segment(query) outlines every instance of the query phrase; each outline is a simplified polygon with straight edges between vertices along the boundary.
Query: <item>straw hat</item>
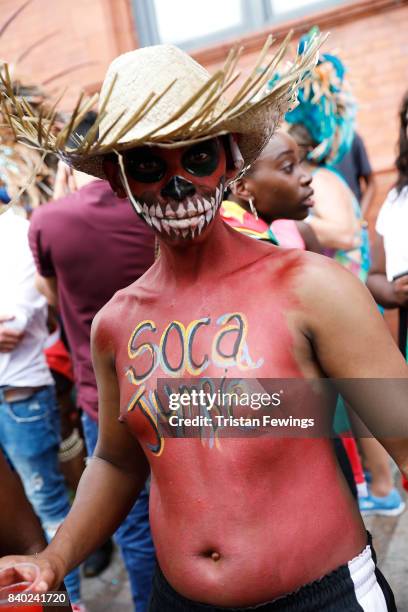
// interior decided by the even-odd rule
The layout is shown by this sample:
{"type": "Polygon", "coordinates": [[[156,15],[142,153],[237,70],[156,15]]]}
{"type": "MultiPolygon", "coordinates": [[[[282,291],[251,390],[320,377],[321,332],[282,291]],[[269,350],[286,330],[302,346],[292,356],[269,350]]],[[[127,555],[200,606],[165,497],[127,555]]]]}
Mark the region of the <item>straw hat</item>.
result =
{"type": "Polygon", "coordinates": [[[52,130],[54,116],[40,116],[31,112],[29,103],[21,103],[7,88],[7,70],[2,75],[6,93],[1,94],[3,112],[18,138],[30,146],[56,154],[74,168],[100,178],[105,178],[102,161],[105,154],[146,145],[177,147],[228,133],[236,133],[245,165],[250,164],[257,157],[285,113],[296,102],[296,90],[307,72],[316,64],[318,49],[322,41],[322,36],[313,37],[306,49],[284,72],[280,71],[280,78],[273,89],[264,95],[265,84],[273,77],[288,48],[289,35],[271,59],[267,60],[267,55],[273,40],[269,37],[252,71],[229,101],[224,98],[225,93],[239,76],[236,69],[241,50],[232,49],[223,67],[212,76],[186,53],[170,44],[141,48],[120,56],[113,61],[109,68],[101,90],[98,117],[94,126],[83,139],[75,135],[75,129],[86,113],[96,102],[95,98],[83,102],[82,95],[66,127],[56,137],[52,130]],[[76,143],[77,147],[72,148],[72,138],[76,143]]]}

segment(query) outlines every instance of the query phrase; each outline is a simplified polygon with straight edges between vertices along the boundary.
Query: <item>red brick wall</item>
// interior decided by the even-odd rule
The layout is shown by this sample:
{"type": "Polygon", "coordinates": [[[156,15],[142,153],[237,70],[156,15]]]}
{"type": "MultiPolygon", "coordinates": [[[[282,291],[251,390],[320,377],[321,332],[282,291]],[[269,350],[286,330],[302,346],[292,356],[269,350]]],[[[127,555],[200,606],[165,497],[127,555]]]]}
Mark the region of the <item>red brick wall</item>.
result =
{"type": "MultiPolygon", "coordinates": [[[[243,74],[248,69],[270,31],[279,38],[292,27],[296,38],[315,23],[331,34],[325,48],[339,53],[349,69],[349,78],[359,103],[358,128],[365,140],[374,169],[378,175],[377,205],[382,200],[394,178],[392,167],[397,136],[396,121],[397,108],[408,83],[408,0],[358,0],[350,5],[326,11],[247,36],[242,41],[246,48],[243,58],[243,74]]],[[[97,90],[103,78],[107,65],[118,54],[135,47],[137,43],[130,0],[33,0],[0,40],[0,58],[12,61],[29,45],[48,33],[58,30],[57,35],[32,52],[18,70],[39,81],[79,63],[87,61],[96,62],[89,66],[81,68],[54,81],[53,88],[59,90],[68,85],[69,90],[63,101],[63,107],[70,109],[80,89],[97,90]]],[[[211,70],[224,61],[230,47],[236,40],[196,52],[194,56],[211,70]]],[[[0,0],[1,19],[5,19],[23,0],[0,0]]]]}
{"type": "MultiPolygon", "coordinates": [[[[393,167],[397,137],[397,112],[403,94],[408,87],[408,2],[391,0],[360,0],[350,5],[325,11],[247,36],[240,40],[246,47],[243,58],[243,74],[250,67],[268,33],[274,34],[279,40],[290,28],[294,28],[296,38],[314,24],[319,25],[322,31],[330,31],[330,36],[323,49],[338,53],[348,67],[348,77],[359,106],[357,121],[358,129],[365,141],[373,167],[378,177],[378,186],[375,210],[384,198],[385,194],[394,180],[393,167]]],[[[228,43],[195,52],[194,56],[211,71],[224,61],[230,45],[228,43]]]]}
{"type": "MultiPolygon", "coordinates": [[[[31,4],[22,12],[6,31],[0,40],[0,58],[11,62],[15,61],[24,50],[47,34],[57,31],[56,35],[31,52],[18,68],[18,72],[38,82],[78,64],[90,61],[93,65],[81,68],[54,81],[50,87],[55,93],[68,85],[69,89],[62,102],[63,106],[68,109],[72,106],[81,89],[95,90],[99,86],[108,65],[115,56],[137,46],[129,0],[32,0],[31,4]]],[[[8,17],[15,9],[23,4],[23,0],[0,0],[0,23],[8,17]]]]}

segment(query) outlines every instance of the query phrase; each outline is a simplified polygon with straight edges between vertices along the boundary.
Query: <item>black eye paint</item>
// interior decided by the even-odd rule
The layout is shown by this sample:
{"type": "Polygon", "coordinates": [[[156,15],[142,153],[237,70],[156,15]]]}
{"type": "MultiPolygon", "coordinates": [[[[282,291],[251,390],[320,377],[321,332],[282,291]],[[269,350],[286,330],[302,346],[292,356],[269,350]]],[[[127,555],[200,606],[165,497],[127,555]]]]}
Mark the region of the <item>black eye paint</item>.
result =
{"type": "Polygon", "coordinates": [[[191,174],[197,176],[209,176],[217,169],[220,159],[219,142],[215,139],[210,140],[199,143],[188,148],[184,153],[182,157],[182,166],[191,174]]]}
{"type": "Polygon", "coordinates": [[[167,167],[165,161],[158,156],[153,154],[148,147],[139,148],[124,156],[126,173],[129,178],[142,183],[152,183],[160,181],[165,175],[167,167]]]}

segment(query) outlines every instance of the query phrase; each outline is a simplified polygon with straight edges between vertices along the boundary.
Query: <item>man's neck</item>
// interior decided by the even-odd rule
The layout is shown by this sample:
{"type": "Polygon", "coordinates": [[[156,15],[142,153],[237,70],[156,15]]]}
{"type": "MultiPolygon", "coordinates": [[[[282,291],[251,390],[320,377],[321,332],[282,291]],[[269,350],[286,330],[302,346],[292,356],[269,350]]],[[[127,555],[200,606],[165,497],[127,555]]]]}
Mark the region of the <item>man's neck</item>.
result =
{"type": "Polygon", "coordinates": [[[224,223],[218,213],[214,220],[201,236],[199,241],[195,241],[181,246],[171,246],[163,241],[160,241],[159,275],[163,275],[166,283],[173,282],[181,288],[197,283],[223,276],[234,271],[243,263],[248,263],[249,257],[247,239],[242,240],[242,236],[224,223]]]}

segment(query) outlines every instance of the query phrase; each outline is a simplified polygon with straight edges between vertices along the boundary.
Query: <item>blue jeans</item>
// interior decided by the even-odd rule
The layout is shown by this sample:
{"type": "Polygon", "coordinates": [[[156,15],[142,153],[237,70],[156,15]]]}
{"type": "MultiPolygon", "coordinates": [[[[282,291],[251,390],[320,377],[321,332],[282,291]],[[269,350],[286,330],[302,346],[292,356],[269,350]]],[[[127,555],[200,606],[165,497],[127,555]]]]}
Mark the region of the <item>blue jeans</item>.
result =
{"type": "MultiPolygon", "coordinates": [[[[0,446],[21,478],[27,496],[40,519],[47,538],[50,541],[68,513],[70,506],[63,476],[59,469],[58,454],[60,439],[60,427],[59,410],[56,402],[54,386],[49,386],[36,393],[26,400],[9,403],[4,400],[3,388],[0,388],[0,446]]],[[[66,577],[65,582],[71,601],[76,602],[80,600],[80,576],[77,568],[66,577]]]]}
{"type": "MultiPolygon", "coordinates": [[[[137,612],[147,612],[153,577],[155,569],[155,552],[150,532],[149,517],[149,496],[145,486],[137,501],[115,534],[115,540],[121,549],[123,558],[129,577],[134,605],[137,612]]],[[[96,446],[98,434],[98,424],[88,414],[83,413],[82,420],[88,455],[92,456],[96,446]]]]}

